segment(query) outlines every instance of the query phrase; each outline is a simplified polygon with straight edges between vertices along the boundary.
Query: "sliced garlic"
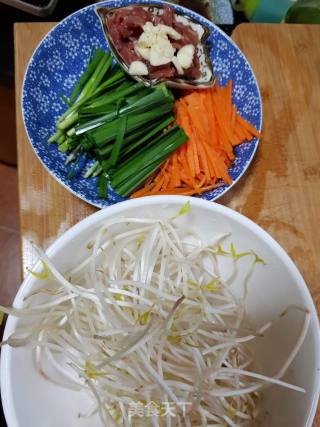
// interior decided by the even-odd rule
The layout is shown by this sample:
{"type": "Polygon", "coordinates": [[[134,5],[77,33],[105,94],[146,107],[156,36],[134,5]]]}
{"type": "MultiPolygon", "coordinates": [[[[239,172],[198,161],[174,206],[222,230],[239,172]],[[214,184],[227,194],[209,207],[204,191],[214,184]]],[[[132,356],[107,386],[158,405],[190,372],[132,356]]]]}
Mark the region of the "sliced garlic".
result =
{"type": "Polygon", "coordinates": [[[139,46],[150,47],[156,42],[159,37],[159,35],[157,32],[153,31],[144,31],[140,36],[137,43],[138,43],[139,46]]]}
{"type": "Polygon", "coordinates": [[[151,47],[150,52],[150,61],[151,65],[156,66],[164,65],[170,63],[175,54],[175,50],[171,44],[169,40],[159,40],[156,44],[151,47]]]}
{"type": "Polygon", "coordinates": [[[133,61],[130,65],[129,70],[129,74],[134,75],[148,75],[149,73],[147,66],[141,61],[133,61]]]}
{"type": "Polygon", "coordinates": [[[154,31],[154,27],[155,28],[152,22],[148,21],[144,24],[143,28],[144,32],[150,32],[154,31]]]}
{"type": "Polygon", "coordinates": [[[174,28],[163,24],[160,24],[155,28],[159,28],[160,31],[165,34],[169,36],[173,39],[175,40],[179,40],[182,38],[181,34],[177,32],[174,28]]]}
{"type": "MultiPolygon", "coordinates": [[[[176,50],[170,42],[168,36],[175,40],[179,40],[182,36],[173,28],[169,26],[161,24],[154,26],[152,22],[146,22],[143,28],[144,32],[140,36],[135,45],[135,52],[144,59],[149,61],[154,66],[159,66],[167,64],[171,62],[176,50]]],[[[175,58],[176,67],[179,67],[178,73],[183,74],[183,70],[175,58]]]]}
{"type": "Polygon", "coordinates": [[[143,44],[137,43],[136,43],[134,48],[136,53],[146,60],[149,61],[150,61],[150,49],[149,47],[145,47],[143,44]]]}
{"type": "Polygon", "coordinates": [[[177,56],[177,58],[181,66],[185,69],[189,68],[192,64],[194,55],[195,53],[195,49],[194,45],[190,44],[184,46],[178,51],[177,56]]]}
{"type": "Polygon", "coordinates": [[[176,56],[175,55],[172,59],[172,62],[176,68],[179,75],[183,75],[184,73],[184,71],[179,62],[176,56]]]}

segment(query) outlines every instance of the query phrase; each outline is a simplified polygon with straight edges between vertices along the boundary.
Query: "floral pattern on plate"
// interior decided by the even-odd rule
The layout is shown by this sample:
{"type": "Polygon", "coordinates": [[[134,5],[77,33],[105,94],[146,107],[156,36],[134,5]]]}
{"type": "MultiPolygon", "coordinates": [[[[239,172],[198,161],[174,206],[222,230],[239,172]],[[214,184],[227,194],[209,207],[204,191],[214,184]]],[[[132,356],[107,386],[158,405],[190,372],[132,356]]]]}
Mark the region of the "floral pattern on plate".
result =
{"type": "MultiPolygon", "coordinates": [[[[69,167],[65,166],[66,155],[59,152],[55,144],[48,144],[47,140],[55,130],[55,123],[66,107],[60,98],[61,94],[70,95],[74,85],[84,69],[92,48],[97,47],[108,49],[107,43],[98,17],[95,12],[96,5],[91,5],[69,16],[51,30],[38,46],[30,61],[26,73],[22,93],[22,111],[27,134],[35,152],[46,169],[67,189],[90,204],[101,208],[118,202],[124,199],[110,189],[107,200],[99,199],[96,186],[96,178],[84,179],[83,172],[77,172],[71,180],[66,178],[69,167]]],[[[191,11],[175,5],[170,5],[178,10],[192,17],[208,27],[211,33],[206,42],[214,68],[215,75],[219,76],[220,84],[225,84],[231,78],[233,82],[233,100],[239,113],[261,131],[262,115],[261,99],[257,82],[251,68],[243,54],[230,38],[211,22],[191,11]]],[[[233,180],[231,186],[224,185],[199,196],[208,200],[215,200],[231,188],[245,172],[257,149],[258,142],[255,137],[253,141],[244,143],[235,148],[235,160],[228,172],[233,180]]],[[[112,0],[99,3],[99,6],[116,7],[137,3],[137,0],[112,0]]],[[[87,162],[84,156],[78,166],[79,170],[87,162]]],[[[142,0],[138,3],[149,4],[150,0],[142,0]]],[[[151,1],[160,4],[166,3],[161,1],[151,1]]]]}

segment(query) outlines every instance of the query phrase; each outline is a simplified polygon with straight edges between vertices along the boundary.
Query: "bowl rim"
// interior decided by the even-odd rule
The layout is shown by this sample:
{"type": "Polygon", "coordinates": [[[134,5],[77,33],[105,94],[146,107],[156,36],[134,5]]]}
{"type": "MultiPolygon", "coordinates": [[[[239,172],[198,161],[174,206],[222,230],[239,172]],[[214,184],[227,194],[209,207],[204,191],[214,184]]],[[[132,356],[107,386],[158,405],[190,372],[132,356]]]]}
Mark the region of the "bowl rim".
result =
{"type": "MultiPolygon", "coordinates": [[[[264,240],[296,278],[295,284],[301,292],[305,303],[311,314],[310,330],[313,335],[315,343],[313,350],[316,354],[315,379],[315,389],[311,398],[312,402],[310,405],[309,416],[303,427],[312,427],[312,423],[315,417],[320,390],[320,336],[318,315],[308,287],[297,267],[293,261],[287,253],[277,241],[261,227],[250,219],[236,211],[226,206],[198,198],[187,196],[151,196],[128,200],[109,206],[94,213],[80,221],[56,239],[54,243],[50,245],[46,252],[49,256],[53,256],[59,252],[66,242],[71,240],[77,235],[87,229],[94,226],[110,215],[122,214],[129,208],[154,205],[175,205],[177,204],[182,205],[189,201],[192,207],[197,207],[204,208],[214,213],[224,214],[226,218],[240,224],[249,229],[260,239],[264,240]]],[[[5,416],[9,427],[17,427],[19,424],[17,420],[13,405],[9,397],[11,394],[11,383],[9,377],[9,369],[7,369],[10,363],[12,349],[6,345],[2,350],[0,372],[2,402],[5,416]]],[[[33,276],[29,275],[23,282],[14,300],[13,306],[19,307],[22,301],[23,295],[33,281],[37,280],[33,276]]],[[[4,331],[4,340],[14,329],[16,320],[13,316],[9,316],[4,331]]]]}
{"type": "MultiPolygon", "coordinates": [[[[29,73],[29,69],[33,61],[36,54],[43,43],[51,34],[57,28],[63,25],[66,20],[79,13],[91,9],[95,11],[97,7],[108,7],[108,0],[103,1],[91,4],[74,12],[53,26],[40,41],[34,50],[27,64],[24,74],[20,95],[20,107],[22,114],[22,119],[25,131],[29,142],[38,159],[47,172],[62,186],[69,192],[77,197],[93,206],[101,209],[110,206],[100,203],[94,202],[84,195],[73,189],[60,179],[57,173],[48,166],[41,157],[39,151],[35,146],[32,138],[28,130],[26,122],[26,116],[24,106],[24,96],[27,76],[29,73]]],[[[257,130],[261,133],[263,120],[263,106],[261,94],[258,82],[255,74],[251,65],[240,48],[226,33],[210,20],[187,8],[164,0],[143,0],[141,4],[146,4],[151,3],[171,6],[176,10],[180,10],[184,13],[190,13],[203,21],[210,31],[212,27],[224,37],[239,53],[246,63],[254,81],[259,101],[259,112],[260,118],[259,125],[257,130]]],[[[227,193],[246,173],[254,158],[260,142],[260,138],[256,138],[255,145],[250,157],[247,161],[238,177],[232,181],[229,185],[224,184],[225,188],[223,191],[209,200],[212,202],[218,199],[227,193]]],[[[128,0],[128,4],[139,3],[139,0],[128,0]]]]}

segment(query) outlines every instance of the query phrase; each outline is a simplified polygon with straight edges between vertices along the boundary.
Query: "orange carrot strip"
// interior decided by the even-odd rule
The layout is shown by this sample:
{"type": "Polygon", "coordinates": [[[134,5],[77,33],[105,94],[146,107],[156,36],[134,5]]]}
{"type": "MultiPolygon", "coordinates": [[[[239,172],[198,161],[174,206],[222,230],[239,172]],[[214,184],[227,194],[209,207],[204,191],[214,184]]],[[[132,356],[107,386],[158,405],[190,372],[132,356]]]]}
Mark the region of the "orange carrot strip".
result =
{"type": "Polygon", "coordinates": [[[211,178],[207,159],[206,154],[203,147],[203,144],[200,142],[198,145],[198,150],[200,158],[200,162],[201,166],[206,178],[206,183],[210,182],[210,178],[211,178]]]}
{"type": "Polygon", "coordinates": [[[164,175],[164,177],[163,182],[161,188],[161,189],[166,190],[168,186],[170,179],[169,172],[168,174],[165,170],[164,175]]]}
{"type": "Polygon", "coordinates": [[[166,170],[166,169],[168,166],[170,162],[170,157],[162,164],[161,169],[162,170],[166,170]]]}
{"type": "Polygon", "coordinates": [[[130,198],[142,197],[144,196],[151,191],[150,188],[144,186],[140,189],[136,191],[130,195],[130,198]]]}
{"type": "Polygon", "coordinates": [[[261,137],[261,133],[257,131],[257,129],[247,121],[244,119],[238,114],[237,113],[236,119],[242,126],[245,129],[251,134],[256,137],[259,138],[261,137]]]}
{"type": "Polygon", "coordinates": [[[237,138],[237,145],[245,141],[247,133],[246,132],[240,124],[236,121],[234,129],[234,133],[237,138]]]}
{"type": "Polygon", "coordinates": [[[184,188],[175,188],[177,189],[163,191],[155,193],[149,193],[145,195],[152,195],[190,195],[190,196],[198,193],[196,190],[192,188],[188,189],[184,188]]]}
{"type": "Polygon", "coordinates": [[[189,143],[191,144],[193,153],[194,162],[195,168],[195,172],[197,176],[200,172],[199,157],[198,152],[197,145],[196,141],[194,137],[192,137],[189,143]]]}
{"type": "Polygon", "coordinates": [[[184,114],[182,118],[181,119],[181,124],[186,133],[189,137],[189,141],[186,145],[186,156],[189,166],[189,167],[192,177],[195,177],[196,173],[196,166],[195,164],[192,143],[190,143],[190,139],[192,139],[192,127],[190,123],[188,111],[186,103],[181,102],[181,110],[182,110],[184,114]]]}
{"type": "Polygon", "coordinates": [[[157,174],[149,178],[142,188],[133,193],[131,197],[140,197],[144,195],[163,194],[183,194],[187,195],[200,194],[225,183],[230,184],[232,180],[228,174],[228,169],[234,158],[233,147],[246,140],[251,140],[253,136],[260,137],[260,133],[249,123],[238,114],[235,107],[232,103],[232,84],[230,80],[225,87],[216,86],[210,89],[199,91],[185,91],[180,99],[175,102],[174,109],[176,117],[175,121],[185,132],[188,137],[188,141],[172,154],[161,167],[157,174]]]}
{"type": "Polygon", "coordinates": [[[230,159],[233,159],[232,144],[237,142],[230,125],[230,121],[224,113],[219,105],[218,101],[215,97],[214,101],[215,105],[216,117],[219,127],[223,136],[223,141],[224,147],[227,152],[230,159]]]}
{"type": "Polygon", "coordinates": [[[193,128],[197,130],[197,135],[198,133],[199,137],[205,139],[206,137],[206,126],[205,119],[206,113],[202,110],[200,109],[199,102],[199,93],[198,95],[195,91],[193,94],[188,96],[188,100],[187,104],[189,109],[189,113],[192,121],[193,128]]]}
{"type": "Polygon", "coordinates": [[[179,187],[181,183],[180,172],[178,165],[178,159],[177,152],[175,151],[172,156],[173,170],[174,177],[173,178],[173,186],[175,187],[179,187]]]}
{"type": "Polygon", "coordinates": [[[193,188],[195,187],[195,182],[194,177],[193,177],[189,168],[189,165],[187,160],[186,157],[185,157],[183,165],[183,172],[181,173],[181,177],[182,181],[186,183],[188,185],[193,188]]]}
{"type": "Polygon", "coordinates": [[[215,166],[213,161],[213,157],[215,154],[215,149],[205,142],[204,141],[203,146],[204,150],[206,155],[208,166],[210,172],[210,176],[211,178],[209,182],[210,183],[214,177],[215,178],[217,176],[215,166]]]}
{"type": "Polygon", "coordinates": [[[231,126],[234,130],[236,119],[236,108],[233,104],[232,106],[232,111],[231,122],[231,126]]]}
{"type": "Polygon", "coordinates": [[[205,95],[204,104],[206,110],[208,114],[208,121],[210,128],[210,138],[208,138],[208,143],[209,141],[210,145],[216,146],[217,144],[217,136],[216,121],[214,111],[214,105],[212,101],[212,99],[210,95],[210,91],[207,91],[205,95]]]}
{"type": "Polygon", "coordinates": [[[161,188],[163,184],[165,177],[163,174],[158,180],[158,181],[152,190],[153,191],[159,191],[161,188]]]}
{"type": "Polygon", "coordinates": [[[203,144],[204,149],[206,153],[211,178],[210,183],[212,179],[217,177],[218,175],[215,165],[214,161],[214,157],[216,156],[215,150],[207,144],[203,144]]]}

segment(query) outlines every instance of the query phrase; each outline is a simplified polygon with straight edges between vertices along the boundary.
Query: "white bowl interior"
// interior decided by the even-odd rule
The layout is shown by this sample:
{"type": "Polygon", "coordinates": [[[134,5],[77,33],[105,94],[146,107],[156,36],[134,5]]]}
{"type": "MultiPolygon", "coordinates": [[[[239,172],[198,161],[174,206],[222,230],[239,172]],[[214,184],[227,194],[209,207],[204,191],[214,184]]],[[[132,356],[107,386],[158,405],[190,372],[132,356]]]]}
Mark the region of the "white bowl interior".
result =
{"type": "MultiPolygon", "coordinates": [[[[320,351],[318,321],[313,303],[305,283],[291,260],[279,245],[259,227],[241,215],[225,207],[198,199],[190,198],[192,211],[179,219],[186,230],[194,227],[208,243],[216,235],[226,232],[232,232],[229,242],[233,242],[238,252],[251,249],[265,260],[267,266],[257,265],[250,281],[246,307],[251,324],[257,327],[276,317],[290,305],[304,305],[311,313],[311,324],[305,342],[286,375],[285,380],[305,388],[307,393],[303,394],[276,386],[268,387],[263,394],[261,427],[279,426],[284,427],[311,427],[319,394],[320,351]]],[[[9,427],[96,427],[100,425],[96,417],[78,419],[78,414],[89,411],[91,403],[85,394],[66,390],[49,382],[36,373],[34,368],[30,349],[26,348],[12,349],[4,346],[1,361],[1,387],[4,409],[9,427]]],[[[60,270],[65,271],[76,265],[83,259],[87,252],[86,246],[106,219],[116,216],[155,217],[163,218],[175,215],[188,198],[172,196],[162,196],[128,201],[105,209],[84,220],[68,231],[51,246],[48,253],[60,270]]],[[[290,352],[302,326],[303,316],[299,311],[293,311],[276,323],[264,338],[258,338],[256,346],[257,362],[266,374],[275,374],[290,352]]],[[[32,287],[37,286],[37,279],[29,277],[23,284],[15,300],[15,306],[21,306],[23,297],[32,287]]],[[[17,327],[19,320],[9,316],[4,336],[9,335],[17,327]]],[[[238,261],[240,276],[244,275],[249,263],[244,258],[238,261]]]]}

